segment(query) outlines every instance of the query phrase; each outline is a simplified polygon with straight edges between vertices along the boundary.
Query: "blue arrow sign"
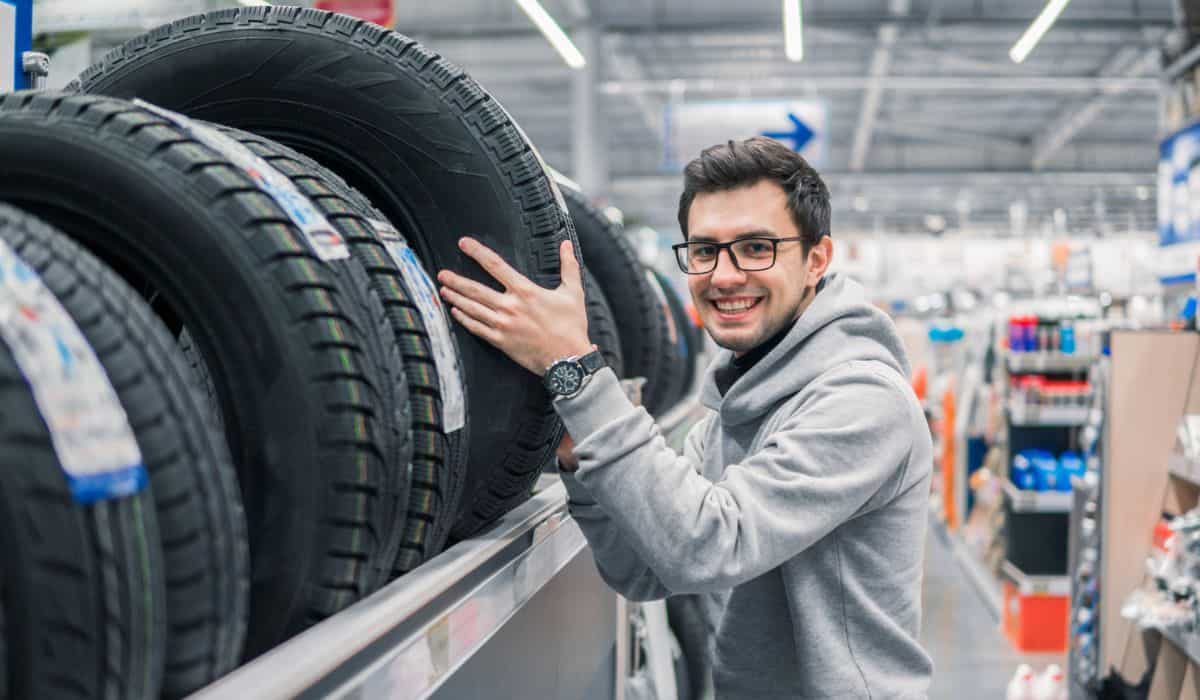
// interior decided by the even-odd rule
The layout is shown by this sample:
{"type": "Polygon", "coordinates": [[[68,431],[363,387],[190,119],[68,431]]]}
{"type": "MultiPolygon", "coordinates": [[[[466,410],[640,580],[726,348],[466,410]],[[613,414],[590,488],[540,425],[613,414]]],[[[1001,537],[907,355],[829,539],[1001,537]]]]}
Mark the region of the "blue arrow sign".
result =
{"type": "Polygon", "coordinates": [[[793,143],[793,149],[798,152],[802,150],[807,143],[812,139],[815,134],[811,129],[793,113],[789,112],[787,116],[794,127],[789,131],[770,131],[762,132],[763,137],[764,136],[782,141],[789,140],[793,143]]]}

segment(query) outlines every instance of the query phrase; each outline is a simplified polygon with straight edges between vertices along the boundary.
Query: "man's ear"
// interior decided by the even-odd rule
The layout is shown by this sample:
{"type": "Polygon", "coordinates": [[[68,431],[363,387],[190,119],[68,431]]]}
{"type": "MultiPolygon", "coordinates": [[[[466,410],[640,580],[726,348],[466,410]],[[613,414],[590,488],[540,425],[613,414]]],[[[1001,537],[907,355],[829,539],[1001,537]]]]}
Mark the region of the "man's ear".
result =
{"type": "Polygon", "coordinates": [[[815,286],[825,274],[831,264],[833,256],[833,246],[831,237],[825,235],[809,250],[809,267],[805,286],[815,286]]]}

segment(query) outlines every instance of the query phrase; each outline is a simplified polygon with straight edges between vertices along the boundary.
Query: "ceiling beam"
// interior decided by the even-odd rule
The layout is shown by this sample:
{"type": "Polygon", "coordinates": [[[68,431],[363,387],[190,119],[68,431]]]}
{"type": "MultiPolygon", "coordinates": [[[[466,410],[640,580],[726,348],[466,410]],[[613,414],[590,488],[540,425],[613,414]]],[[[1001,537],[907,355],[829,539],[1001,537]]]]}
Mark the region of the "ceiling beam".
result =
{"type": "Polygon", "coordinates": [[[961,129],[930,124],[893,121],[876,121],[875,130],[881,133],[910,137],[940,143],[948,143],[975,146],[984,145],[1006,147],[1022,147],[1028,145],[1024,139],[961,129]]]}
{"type": "Polygon", "coordinates": [[[849,165],[851,171],[858,172],[863,170],[873,134],[881,103],[884,80],[891,60],[892,50],[898,31],[895,25],[886,25],[879,28],[879,43],[874,52],[868,74],[868,81],[859,112],[859,119],[855,130],[849,165]]]}
{"type": "MultiPolygon", "coordinates": [[[[842,171],[824,171],[821,176],[834,188],[877,187],[906,189],[917,187],[1005,187],[1045,189],[1049,187],[1117,187],[1156,186],[1157,175],[1152,171],[948,171],[911,171],[854,173],[842,171]]],[[[679,175],[628,175],[613,177],[613,193],[637,198],[658,197],[664,192],[674,192],[676,197],[683,182],[679,175]]]]}
{"type": "MultiPolygon", "coordinates": [[[[609,73],[619,80],[629,80],[638,81],[648,79],[643,65],[633,52],[623,45],[619,35],[609,35],[602,40],[606,55],[606,63],[609,68],[609,73]]],[[[644,125],[655,137],[661,143],[663,136],[662,116],[664,107],[662,98],[650,93],[631,93],[626,96],[638,112],[644,125]]]]}
{"type": "MultiPolygon", "coordinates": [[[[1065,93],[1117,92],[1158,93],[1161,85],[1156,78],[1128,77],[1057,76],[1020,77],[1016,76],[933,76],[894,76],[886,79],[886,88],[891,91],[907,91],[933,93],[946,92],[1042,92],[1065,93]]],[[[854,91],[867,89],[873,80],[870,76],[811,75],[802,77],[752,78],[649,80],[633,81],[611,80],[603,84],[602,89],[609,94],[623,94],[637,92],[666,94],[681,89],[688,94],[722,92],[802,92],[807,90],[854,91]]]]}
{"type": "MultiPolygon", "coordinates": [[[[1076,135],[1095,120],[1103,110],[1127,91],[1118,87],[1112,90],[1102,91],[1070,106],[1053,121],[1045,131],[1035,137],[1031,166],[1035,170],[1040,170],[1076,135]]],[[[1127,78],[1136,78],[1149,74],[1157,75],[1161,67],[1161,52],[1157,47],[1146,51],[1130,65],[1117,65],[1120,53],[1102,69],[1100,73],[1117,72],[1127,78]]]]}
{"type": "MultiPolygon", "coordinates": [[[[779,32],[778,18],[773,12],[770,18],[718,17],[705,20],[701,13],[691,12],[687,21],[661,21],[650,24],[611,17],[605,18],[604,24],[608,31],[632,35],[691,35],[707,33],[779,32]]],[[[985,30],[1004,36],[1009,43],[1029,26],[1029,18],[995,18],[959,15],[941,17],[937,27],[928,28],[924,18],[911,17],[899,20],[900,28],[919,30],[918,34],[928,33],[934,37],[941,37],[945,32],[985,30]]],[[[442,24],[409,24],[396,27],[400,31],[434,37],[488,37],[530,34],[534,32],[524,22],[486,22],[472,21],[464,17],[465,21],[442,24]]],[[[1156,17],[1125,17],[1061,19],[1055,25],[1055,33],[1135,31],[1147,28],[1166,30],[1173,27],[1172,19],[1166,14],[1156,17]]],[[[868,42],[875,41],[873,31],[863,29],[898,21],[895,16],[872,14],[813,15],[805,14],[805,30],[851,32],[868,42]]],[[[843,40],[852,34],[842,34],[843,40]]]]}

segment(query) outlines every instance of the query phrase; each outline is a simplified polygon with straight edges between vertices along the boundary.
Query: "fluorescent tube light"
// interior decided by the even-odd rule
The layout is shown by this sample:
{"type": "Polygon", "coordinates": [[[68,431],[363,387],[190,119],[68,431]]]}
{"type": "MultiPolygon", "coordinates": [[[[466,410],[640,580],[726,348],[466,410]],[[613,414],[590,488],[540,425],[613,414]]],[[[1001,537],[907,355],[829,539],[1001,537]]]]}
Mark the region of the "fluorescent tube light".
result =
{"type": "Polygon", "coordinates": [[[801,0],[783,0],[783,22],[785,38],[785,48],[786,56],[789,61],[798,62],[803,61],[804,53],[802,31],[802,15],[801,0]]]}
{"type": "Polygon", "coordinates": [[[585,58],[558,24],[537,0],[516,0],[517,5],[524,11],[553,47],[560,55],[568,66],[573,69],[582,69],[586,64],[585,58]]]}
{"type": "Polygon", "coordinates": [[[1042,11],[1011,49],[1009,53],[1011,60],[1016,63],[1022,63],[1051,27],[1071,0],[1049,0],[1042,11]]]}

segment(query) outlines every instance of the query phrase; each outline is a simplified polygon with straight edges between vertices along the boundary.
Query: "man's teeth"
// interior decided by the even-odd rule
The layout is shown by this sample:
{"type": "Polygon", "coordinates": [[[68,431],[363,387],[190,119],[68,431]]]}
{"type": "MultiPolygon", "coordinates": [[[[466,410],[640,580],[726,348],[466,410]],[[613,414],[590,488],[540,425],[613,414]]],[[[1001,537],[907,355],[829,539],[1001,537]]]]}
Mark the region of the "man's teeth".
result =
{"type": "Polygon", "coordinates": [[[745,300],[725,301],[714,301],[714,303],[720,311],[727,312],[735,312],[751,308],[758,300],[756,299],[743,299],[745,300]]]}

